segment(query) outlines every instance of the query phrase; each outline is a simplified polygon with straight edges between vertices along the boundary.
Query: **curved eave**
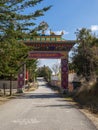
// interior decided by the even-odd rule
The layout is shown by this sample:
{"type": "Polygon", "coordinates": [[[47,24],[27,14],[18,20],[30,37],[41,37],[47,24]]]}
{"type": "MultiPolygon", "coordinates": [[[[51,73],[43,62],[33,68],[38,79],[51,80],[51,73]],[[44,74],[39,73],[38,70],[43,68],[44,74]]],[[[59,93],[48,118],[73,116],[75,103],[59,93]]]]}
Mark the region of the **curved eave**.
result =
{"type": "Polygon", "coordinates": [[[27,40],[29,41],[22,41],[26,44],[40,44],[38,43],[43,44],[49,44],[47,43],[54,44],[71,44],[72,45],[76,44],[76,41],[75,40],[71,40],[59,41],[33,41],[27,40]]]}

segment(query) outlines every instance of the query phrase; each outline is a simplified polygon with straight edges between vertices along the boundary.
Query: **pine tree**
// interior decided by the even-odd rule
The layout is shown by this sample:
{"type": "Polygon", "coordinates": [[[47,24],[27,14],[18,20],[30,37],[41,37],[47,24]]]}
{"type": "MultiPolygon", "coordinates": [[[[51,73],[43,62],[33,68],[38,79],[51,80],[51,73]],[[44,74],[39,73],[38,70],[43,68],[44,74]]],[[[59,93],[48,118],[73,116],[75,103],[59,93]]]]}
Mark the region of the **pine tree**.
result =
{"type": "MultiPolygon", "coordinates": [[[[41,9],[34,11],[34,7],[38,4],[44,0],[0,0],[0,77],[2,74],[4,78],[7,74],[7,77],[10,73],[10,78],[12,81],[12,74],[16,75],[15,74],[19,71],[17,70],[29,59],[25,58],[27,57],[27,52],[32,49],[23,44],[23,42],[18,41],[18,39],[22,39],[28,37],[30,31],[31,32],[34,28],[34,24],[35,26],[34,20],[38,17],[43,16],[46,11],[50,9],[51,6],[41,8],[41,9]]],[[[12,92],[11,89],[11,85],[10,87],[10,96],[12,92]]],[[[34,63],[35,65],[35,62],[34,63]]]]}
{"type": "Polygon", "coordinates": [[[24,30],[29,30],[35,25],[34,21],[36,18],[44,15],[44,11],[45,12],[50,9],[51,6],[45,7],[41,9],[34,11],[32,10],[34,10],[34,6],[35,6],[44,0],[4,0],[4,1],[2,0],[0,3],[0,34],[4,35],[6,34],[6,30],[9,29],[10,26],[13,26],[15,31],[16,30],[19,29],[23,31],[24,30]],[[26,13],[27,12],[29,13],[26,13]]]}
{"type": "Polygon", "coordinates": [[[20,39],[28,37],[29,33],[33,28],[34,30],[34,25],[35,25],[34,21],[36,18],[44,15],[44,11],[45,12],[50,9],[51,6],[45,7],[44,7],[41,9],[34,11],[34,7],[38,4],[44,0],[3,0],[1,1],[0,2],[0,56],[1,54],[0,61],[0,75],[4,74],[3,75],[11,73],[15,73],[15,72],[22,62],[26,60],[28,50],[33,48],[30,48],[26,47],[23,43],[17,40],[18,39],[20,39]],[[5,62],[4,60],[5,58],[5,62]],[[29,11],[30,10],[32,11],[29,11]],[[29,13],[26,13],[27,12],[29,13]]]}

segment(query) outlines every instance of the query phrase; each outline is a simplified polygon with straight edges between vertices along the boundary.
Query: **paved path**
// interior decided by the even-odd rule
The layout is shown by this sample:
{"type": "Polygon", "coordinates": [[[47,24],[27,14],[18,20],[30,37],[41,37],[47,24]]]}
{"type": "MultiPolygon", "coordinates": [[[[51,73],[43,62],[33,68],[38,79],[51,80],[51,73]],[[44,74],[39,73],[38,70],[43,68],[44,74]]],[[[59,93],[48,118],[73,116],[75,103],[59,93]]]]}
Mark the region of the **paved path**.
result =
{"type": "Polygon", "coordinates": [[[55,94],[54,93],[52,90],[47,87],[46,88],[45,82],[41,79],[39,79],[39,89],[34,92],[28,93],[26,93],[26,95],[19,97],[16,99],[10,101],[0,106],[0,130],[97,130],[94,126],[79,110],[75,108],[70,104],[68,102],[64,101],[64,99],[55,94]]]}

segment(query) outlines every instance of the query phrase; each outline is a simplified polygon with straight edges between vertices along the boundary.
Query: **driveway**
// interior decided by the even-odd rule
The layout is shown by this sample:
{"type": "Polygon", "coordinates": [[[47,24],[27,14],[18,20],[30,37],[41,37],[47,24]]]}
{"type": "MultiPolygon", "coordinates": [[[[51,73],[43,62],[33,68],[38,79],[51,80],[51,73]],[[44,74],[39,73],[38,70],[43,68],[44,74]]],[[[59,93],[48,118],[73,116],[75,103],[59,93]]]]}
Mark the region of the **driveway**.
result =
{"type": "Polygon", "coordinates": [[[83,114],[80,111],[57,94],[48,87],[43,79],[44,78],[38,78],[38,82],[39,86],[37,90],[33,92],[30,92],[26,93],[22,96],[20,96],[15,99],[11,100],[4,104],[0,106],[0,130],[97,130],[91,121],[83,114]]]}

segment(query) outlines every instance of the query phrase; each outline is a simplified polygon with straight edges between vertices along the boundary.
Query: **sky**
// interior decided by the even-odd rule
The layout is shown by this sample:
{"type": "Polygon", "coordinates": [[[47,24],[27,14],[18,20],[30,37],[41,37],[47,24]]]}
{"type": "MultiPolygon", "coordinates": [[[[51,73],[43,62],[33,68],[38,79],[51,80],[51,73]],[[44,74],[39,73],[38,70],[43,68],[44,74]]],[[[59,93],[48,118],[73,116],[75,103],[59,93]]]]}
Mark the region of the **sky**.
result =
{"type": "MultiPolygon", "coordinates": [[[[84,27],[90,29],[97,34],[98,34],[98,0],[43,0],[43,2],[36,6],[35,9],[37,9],[41,8],[45,6],[52,5],[52,8],[48,11],[46,12],[44,16],[38,18],[35,22],[38,24],[42,22],[43,21],[47,22],[49,26],[49,30],[50,29],[57,34],[58,34],[63,30],[65,33],[63,37],[68,40],[75,40],[76,38],[75,33],[77,29],[80,29],[84,27]]],[[[57,60],[51,60],[53,59],[47,60],[44,59],[40,61],[40,66],[47,65],[50,67],[52,67],[52,65],[60,62],[57,60]]],[[[46,33],[48,32],[47,30],[46,33]]]]}

